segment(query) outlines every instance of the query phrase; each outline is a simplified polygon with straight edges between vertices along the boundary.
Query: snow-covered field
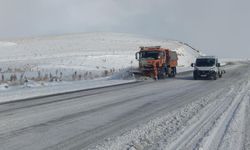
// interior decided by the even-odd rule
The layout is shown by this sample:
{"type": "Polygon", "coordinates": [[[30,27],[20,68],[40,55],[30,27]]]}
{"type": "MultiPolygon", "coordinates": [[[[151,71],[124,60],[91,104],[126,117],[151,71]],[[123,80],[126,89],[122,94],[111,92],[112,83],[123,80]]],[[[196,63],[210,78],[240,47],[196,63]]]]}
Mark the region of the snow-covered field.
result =
{"type": "Polygon", "coordinates": [[[19,92],[24,94],[21,95],[28,95],[32,90],[33,95],[46,94],[46,88],[49,95],[52,91],[57,92],[60,90],[50,90],[53,89],[57,89],[61,85],[63,89],[76,89],[72,83],[82,83],[77,85],[77,89],[84,88],[89,88],[89,82],[93,80],[93,84],[97,86],[97,82],[92,79],[98,79],[100,86],[109,85],[109,82],[118,84],[126,82],[123,80],[128,78],[127,77],[126,71],[132,68],[136,68],[138,64],[134,57],[140,46],[154,46],[158,45],[169,48],[178,52],[179,58],[179,62],[178,71],[190,70],[189,66],[200,53],[186,45],[180,42],[176,41],[153,39],[144,36],[116,33],[86,33],[82,34],[68,35],[49,37],[44,37],[4,41],[0,41],[0,101],[6,101],[12,94],[14,99],[20,96],[19,92]],[[37,88],[37,94],[34,94],[36,90],[37,88]]]}

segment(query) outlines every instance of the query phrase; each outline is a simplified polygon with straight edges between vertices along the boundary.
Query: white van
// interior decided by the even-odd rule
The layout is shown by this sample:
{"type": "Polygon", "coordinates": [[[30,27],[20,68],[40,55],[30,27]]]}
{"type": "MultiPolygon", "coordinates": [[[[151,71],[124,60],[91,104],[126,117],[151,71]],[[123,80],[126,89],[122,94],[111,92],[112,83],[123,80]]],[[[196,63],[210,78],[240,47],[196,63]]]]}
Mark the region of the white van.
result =
{"type": "Polygon", "coordinates": [[[218,63],[218,58],[214,56],[201,56],[196,59],[195,63],[192,63],[191,66],[194,67],[193,76],[194,79],[196,80],[200,78],[207,78],[216,80],[218,76],[220,78],[221,78],[223,73],[225,73],[226,72],[220,69],[221,66],[219,62],[218,63]]]}

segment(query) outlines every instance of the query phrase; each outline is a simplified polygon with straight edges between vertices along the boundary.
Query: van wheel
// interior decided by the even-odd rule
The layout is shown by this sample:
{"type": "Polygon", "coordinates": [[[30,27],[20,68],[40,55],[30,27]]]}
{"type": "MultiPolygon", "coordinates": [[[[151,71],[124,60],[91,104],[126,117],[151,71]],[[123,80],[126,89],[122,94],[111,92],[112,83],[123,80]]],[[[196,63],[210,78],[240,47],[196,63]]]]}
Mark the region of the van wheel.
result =
{"type": "Polygon", "coordinates": [[[219,76],[220,79],[222,77],[222,73],[220,73],[219,76]]]}
{"type": "Polygon", "coordinates": [[[213,77],[214,80],[217,80],[217,75],[216,73],[213,77]]]}

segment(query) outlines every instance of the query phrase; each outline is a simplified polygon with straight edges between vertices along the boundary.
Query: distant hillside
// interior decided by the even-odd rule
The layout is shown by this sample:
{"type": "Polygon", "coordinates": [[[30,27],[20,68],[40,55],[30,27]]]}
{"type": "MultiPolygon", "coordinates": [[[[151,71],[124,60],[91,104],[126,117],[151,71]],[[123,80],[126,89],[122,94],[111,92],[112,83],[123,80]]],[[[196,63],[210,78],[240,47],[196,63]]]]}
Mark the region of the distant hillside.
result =
{"type": "Polygon", "coordinates": [[[32,38],[9,41],[0,41],[0,69],[6,80],[10,75],[17,74],[17,79],[26,77],[30,80],[40,81],[41,79],[46,80],[50,77],[59,77],[63,80],[71,80],[77,73],[77,78],[86,79],[92,79],[102,77],[109,76],[116,72],[124,71],[132,67],[138,67],[138,62],[135,58],[135,54],[139,49],[140,46],[162,46],[177,51],[179,58],[178,63],[180,67],[188,67],[200,53],[190,46],[184,43],[176,41],[152,39],[144,36],[118,33],[84,33],[82,34],[77,34],[57,36],[32,38]]]}

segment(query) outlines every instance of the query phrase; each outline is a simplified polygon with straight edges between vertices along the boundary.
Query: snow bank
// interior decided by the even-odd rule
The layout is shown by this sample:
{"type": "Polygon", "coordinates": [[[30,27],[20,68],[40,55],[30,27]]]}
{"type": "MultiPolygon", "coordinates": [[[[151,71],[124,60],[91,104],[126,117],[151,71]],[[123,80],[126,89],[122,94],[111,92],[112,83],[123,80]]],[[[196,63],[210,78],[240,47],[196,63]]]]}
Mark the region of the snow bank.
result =
{"type": "Polygon", "coordinates": [[[15,46],[18,44],[11,42],[6,42],[0,41],[0,48],[3,48],[15,46]]]}
{"type": "Polygon", "coordinates": [[[246,121],[247,109],[249,106],[249,100],[250,82],[243,79],[236,83],[233,83],[229,86],[213,92],[192,103],[157,118],[151,120],[132,129],[125,131],[117,136],[107,138],[100,144],[91,148],[92,149],[103,150],[107,149],[111,150],[124,149],[132,150],[139,149],[159,149],[176,150],[197,149],[201,150],[222,149],[222,150],[226,149],[231,150],[242,149],[244,145],[245,131],[247,123],[246,121]]]}
{"type": "Polygon", "coordinates": [[[3,90],[7,90],[9,87],[9,85],[7,84],[0,84],[0,91],[3,90]]]}
{"type": "Polygon", "coordinates": [[[61,93],[74,91],[88,89],[102,87],[113,85],[117,85],[127,83],[131,83],[136,81],[134,80],[110,80],[105,78],[103,79],[87,80],[68,82],[51,82],[47,83],[41,82],[31,82],[24,85],[12,87],[10,87],[6,84],[0,85],[0,103],[23,99],[32,97],[36,97],[40,96],[53,94],[57,93],[61,93]]]}
{"type": "Polygon", "coordinates": [[[175,135],[177,131],[178,131],[185,126],[186,122],[201,110],[204,106],[208,104],[210,98],[214,97],[214,94],[211,94],[208,98],[204,97],[197,101],[183,107],[168,114],[164,116],[159,117],[148,122],[122,134],[123,135],[119,136],[113,138],[105,139],[105,142],[101,143],[92,149],[102,150],[109,149],[109,150],[126,149],[130,150],[137,149],[164,149],[165,145],[170,143],[173,139],[169,138],[168,140],[164,138],[164,144],[158,143],[156,144],[155,141],[161,140],[162,137],[170,137],[175,135]],[[157,145],[157,148],[153,148],[151,147],[152,145],[157,145]]]}

